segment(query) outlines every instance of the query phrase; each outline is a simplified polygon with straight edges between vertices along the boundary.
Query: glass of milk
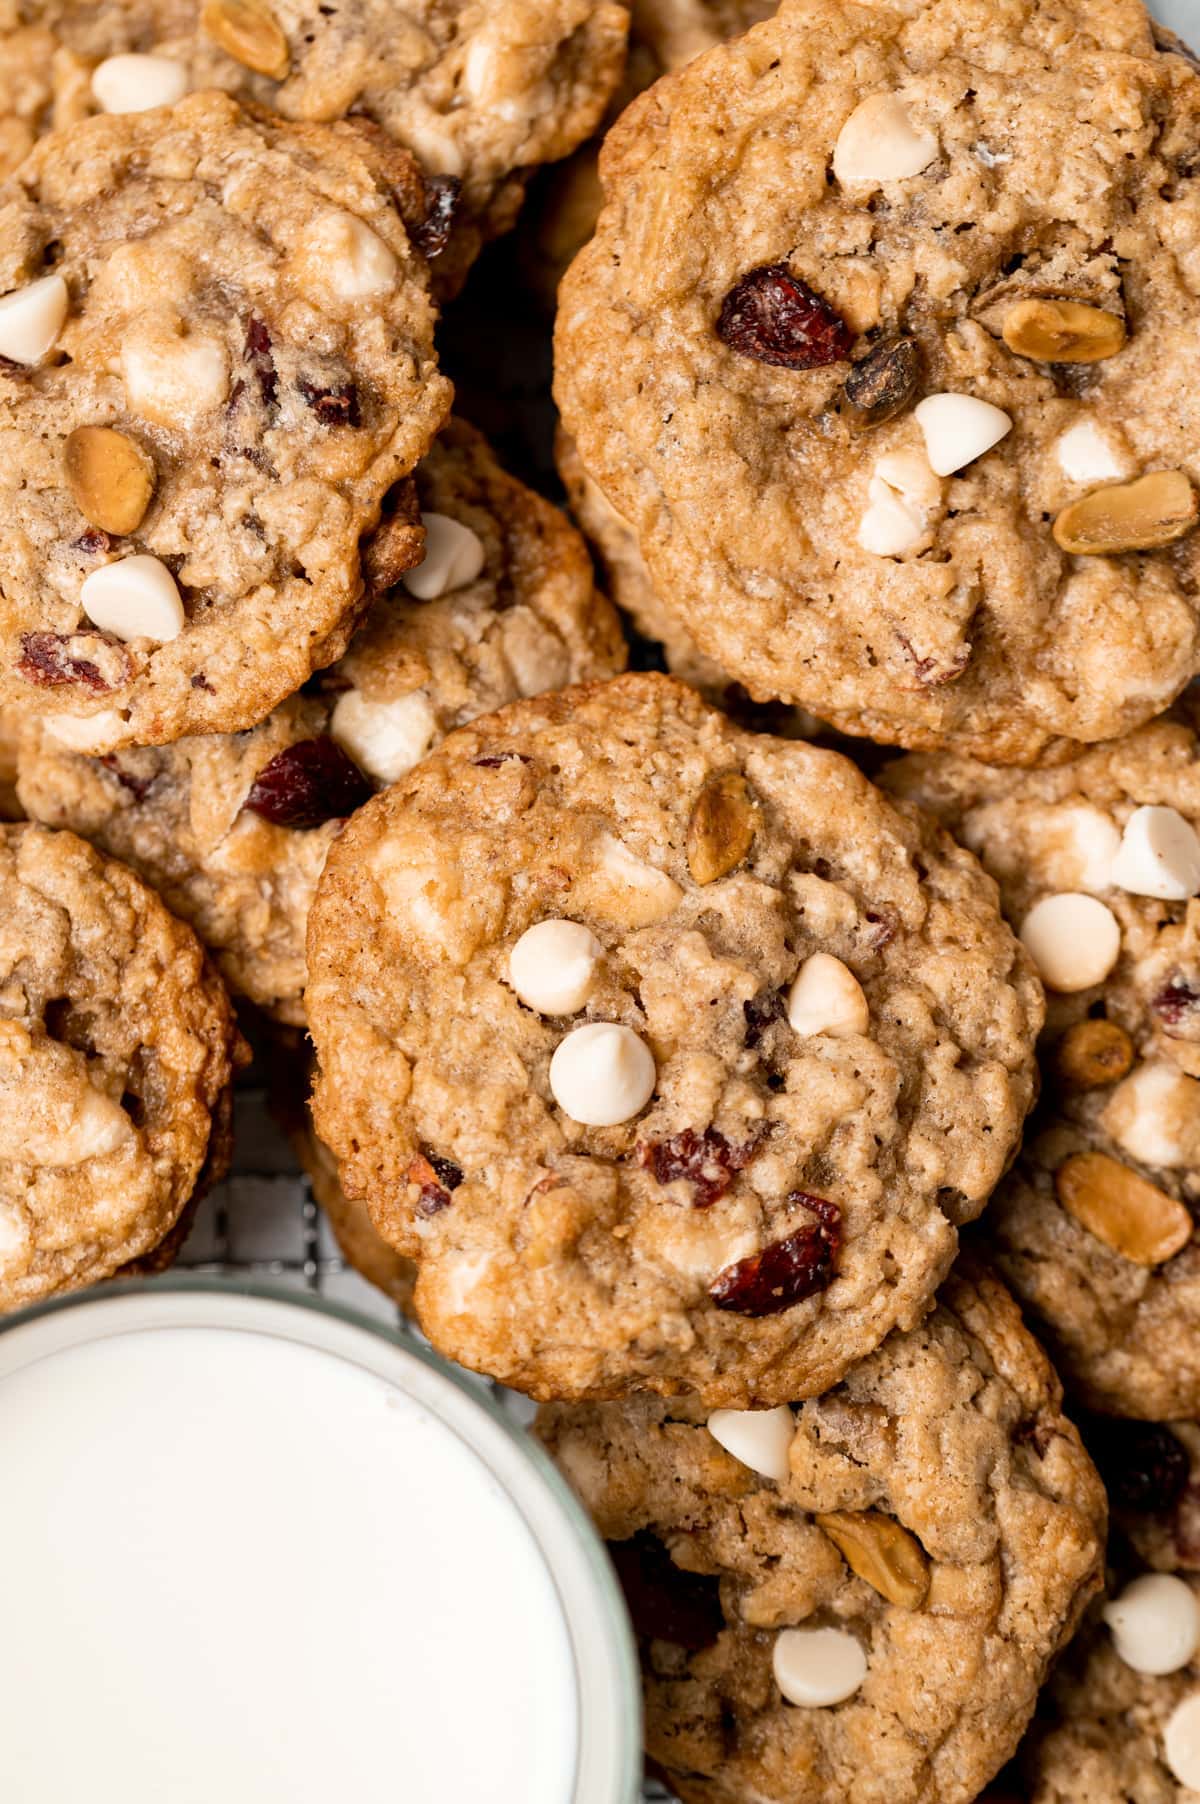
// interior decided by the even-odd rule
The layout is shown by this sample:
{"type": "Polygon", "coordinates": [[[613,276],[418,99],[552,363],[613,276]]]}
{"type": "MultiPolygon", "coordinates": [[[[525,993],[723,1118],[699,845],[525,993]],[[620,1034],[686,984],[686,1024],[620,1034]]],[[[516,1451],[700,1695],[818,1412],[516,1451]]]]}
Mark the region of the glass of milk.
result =
{"type": "Polygon", "coordinates": [[[636,1660],[618,1590],[596,1534],[543,1454],[465,1380],[411,1343],[330,1305],[269,1288],[172,1278],[67,1298],[0,1323],[0,1799],[29,1804],[547,1804],[631,1804],[638,1795],[641,1744],[636,1660]]]}

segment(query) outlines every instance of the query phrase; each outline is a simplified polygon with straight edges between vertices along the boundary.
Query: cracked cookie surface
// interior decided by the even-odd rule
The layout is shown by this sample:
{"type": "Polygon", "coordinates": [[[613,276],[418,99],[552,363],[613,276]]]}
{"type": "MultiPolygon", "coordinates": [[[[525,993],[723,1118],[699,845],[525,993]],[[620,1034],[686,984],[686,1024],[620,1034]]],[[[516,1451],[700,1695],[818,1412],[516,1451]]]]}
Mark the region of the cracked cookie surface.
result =
{"type": "Polygon", "coordinates": [[[66,303],[57,337],[35,368],[0,362],[0,701],[87,717],[91,750],[246,728],[343,650],[365,604],[360,541],[376,524],[384,496],[422,457],[449,408],[450,386],[436,371],[425,261],[413,247],[395,201],[396,151],[384,163],[358,129],[253,119],[227,97],[206,93],[167,111],[93,119],[43,141],[0,196],[0,289],[17,292],[41,280],[66,303]]]}
{"type": "Polygon", "coordinates": [[[991,881],[925,819],[894,808],[839,754],[737,730],[676,681],[646,674],[517,703],[452,735],[415,770],[356,814],[332,848],[310,917],[308,1010],[319,1059],[315,1123],[386,1240],[419,1263],[415,1306],[439,1349],[533,1395],[618,1395],[635,1388],[697,1392],[712,1402],[774,1402],[820,1391],[896,1326],[917,1320],[954,1257],[958,1224],[976,1216],[1007,1163],[1031,1096],[1032,1049],[1043,1007],[1029,964],[998,917],[991,881]],[[517,997],[514,950],[530,928],[555,921],[591,962],[583,988],[531,1007],[517,997]]]}
{"type": "Polygon", "coordinates": [[[651,1400],[542,1408],[536,1430],[608,1540],[626,1587],[642,1656],[648,1754],[683,1804],[767,1803],[966,1804],[1011,1754],[1047,1667],[1099,1583],[1104,1529],[1104,1491],[1062,1409],[1058,1383],[1006,1292],[992,1278],[953,1274],[932,1313],[909,1332],[897,1332],[827,1394],[798,1405],[776,1476],[765,1477],[718,1444],[696,1403],[651,1400]],[[796,1630],[831,1630],[861,1648],[861,1684],[848,1696],[825,1708],[785,1700],[774,1663],[780,1648],[796,1630]]]}
{"type": "Polygon", "coordinates": [[[595,237],[564,279],[557,326],[556,395],[586,468],[637,535],[655,589],[703,648],[759,698],[799,701],[839,727],[912,746],[954,743],[976,755],[1013,763],[1129,730],[1168,704],[1198,666],[1195,432],[1172,377],[1197,330],[1200,77],[1184,56],[1159,52],[1135,0],[1100,0],[1063,11],[1035,0],[938,0],[902,7],[786,0],[776,17],[661,81],[623,114],[601,154],[606,203],[595,237]],[[1103,356],[1030,333],[1046,300],[1080,308],[1110,336],[1103,356]],[[1164,472],[1107,521],[1108,538],[1067,510],[1097,489],[1164,472]],[[966,417],[993,440],[967,439],[960,407],[926,414],[933,396],[967,398],[966,417]]]}
{"type": "Polygon", "coordinates": [[[0,173],[11,171],[41,133],[73,124],[99,108],[91,76],[105,58],[130,55],[166,60],[165,77],[183,92],[217,88],[296,121],[331,122],[351,115],[378,127],[417,158],[432,181],[425,232],[431,249],[447,252],[437,274],[456,287],[483,239],[512,224],[530,167],[564,157],[594,129],[618,80],[624,60],[627,14],[614,0],[405,0],[339,0],[335,6],[295,0],[117,0],[81,8],[63,0],[0,0],[0,173]]]}
{"type": "Polygon", "coordinates": [[[0,923],[0,1311],[103,1279],[154,1256],[174,1235],[199,1187],[221,1176],[228,1161],[231,1078],[244,1052],[223,986],[195,937],[132,872],[68,834],[30,824],[0,826],[0,876],[5,905],[0,923]]]}
{"type": "MultiPolygon", "coordinates": [[[[209,946],[231,985],[281,1020],[302,1024],[306,917],[326,853],[347,814],[379,785],[395,780],[452,728],[518,697],[619,671],[625,650],[612,609],[596,592],[586,549],[562,514],[504,471],[480,434],[457,420],[441,435],[418,470],[413,511],[455,524],[480,567],[466,582],[452,569],[432,571],[442,545],[431,543],[422,590],[448,586],[422,600],[402,584],[380,595],[342,660],[246,734],[191,736],[166,747],[132,749],[101,759],[72,751],[39,722],[24,735],[20,782],[30,816],[74,830],[139,871],[209,946]]],[[[413,529],[402,512],[388,523],[386,547],[413,529]]]]}
{"type": "MultiPolygon", "coordinates": [[[[982,1223],[1000,1269],[1040,1325],[1071,1384],[1097,1409],[1161,1420],[1200,1413],[1200,1241],[1192,1218],[1200,1198],[1200,896],[1157,897],[1133,892],[1121,883],[1132,822],[1138,810],[1170,811],[1190,834],[1200,827],[1200,752],[1194,705],[1181,703],[1175,714],[1049,770],[1019,772],[936,755],[913,756],[889,766],[882,779],[886,788],[933,811],[998,880],[1006,916],[1018,931],[1048,899],[1082,895],[1093,899],[1111,939],[1111,967],[1082,988],[1058,992],[1051,973],[1042,1060],[1045,1082],[1041,1106],[1014,1172],[1003,1182],[982,1223]],[[1166,1228],[1161,1246],[1150,1234],[1166,1228]]],[[[1177,889],[1189,889],[1194,878],[1186,872],[1177,889]]]]}

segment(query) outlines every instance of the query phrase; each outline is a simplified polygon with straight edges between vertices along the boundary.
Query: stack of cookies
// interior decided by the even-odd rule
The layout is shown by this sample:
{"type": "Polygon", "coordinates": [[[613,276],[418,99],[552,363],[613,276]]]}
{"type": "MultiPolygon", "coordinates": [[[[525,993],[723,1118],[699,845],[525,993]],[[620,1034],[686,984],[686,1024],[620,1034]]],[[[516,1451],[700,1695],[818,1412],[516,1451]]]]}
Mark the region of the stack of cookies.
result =
{"type": "Polygon", "coordinates": [[[0,413],[0,800],[7,897],[0,937],[0,1309],[170,1259],[202,1186],[228,1162],[230,1082],[247,1056],[225,989],[233,990],[346,1255],[415,1318],[439,1352],[540,1402],[536,1430],[609,1541],[642,1653],[650,1768],[684,1804],[1182,1803],[1200,1793],[1200,711],[1200,462],[1189,383],[1200,332],[1200,72],[1135,0],[636,0],[212,0],[18,1],[0,21],[0,413]],[[532,310],[567,262],[553,319],[558,468],[585,539],[457,414],[437,359],[446,304],[487,334],[499,282],[524,271],[532,310]],[[533,167],[574,154],[541,187],[504,262],[481,248],[513,225],[533,167]]]}

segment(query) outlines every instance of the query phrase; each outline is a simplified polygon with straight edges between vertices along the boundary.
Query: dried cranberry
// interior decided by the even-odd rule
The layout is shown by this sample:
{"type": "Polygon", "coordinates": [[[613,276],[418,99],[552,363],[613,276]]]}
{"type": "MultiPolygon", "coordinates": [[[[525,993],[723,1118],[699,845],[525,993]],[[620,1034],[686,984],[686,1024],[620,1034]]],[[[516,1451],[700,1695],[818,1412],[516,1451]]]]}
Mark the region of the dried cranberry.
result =
{"type": "Polygon", "coordinates": [[[753,1049],[758,1045],[766,1029],[775,1021],[782,1018],[784,1011],[783,995],[778,991],[772,991],[754,997],[743,1003],[743,1011],[746,1022],[745,1044],[748,1049],[753,1049]]]}
{"type": "Polygon", "coordinates": [[[462,1184],[464,1175],[460,1167],[453,1161],[430,1150],[425,1150],[424,1156],[446,1190],[452,1192],[462,1184]]]}
{"type": "Polygon", "coordinates": [[[823,298],[791,273],[786,264],[778,263],[753,269],[731,288],[722,305],[716,328],[718,336],[736,352],[762,362],[795,370],[807,370],[846,360],[855,337],[844,320],[823,298]]]}
{"type": "Polygon", "coordinates": [[[277,414],[278,374],[274,360],[271,334],[264,321],[252,316],[247,323],[244,347],[244,357],[257,382],[262,402],[270,420],[277,414]]]}
{"type": "Polygon", "coordinates": [[[116,777],[122,787],[129,791],[139,802],[145,799],[156,779],[155,775],[141,775],[129,769],[121,763],[114,754],[102,755],[99,762],[116,777]]]}
{"type": "Polygon", "coordinates": [[[353,381],[325,388],[301,376],[298,382],[298,389],[305,403],[313,410],[321,424],[328,427],[358,427],[361,421],[358,392],[353,381]]]}
{"type": "Polygon", "coordinates": [[[779,1312],[827,1288],[834,1278],[841,1241],[841,1211],[835,1203],[800,1191],[788,1197],[789,1204],[806,1208],[818,1220],[721,1271],[710,1287],[710,1294],[717,1307],[757,1318],[779,1312]]]}
{"type": "Polygon", "coordinates": [[[905,653],[912,661],[918,684],[922,687],[929,688],[943,686],[960,678],[970,662],[971,648],[965,645],[958,648],[951,657],[921,656],[907,637],[901,633],[896,635],[905,653]]]}
{"type": "Polygon", "coordinates": [[[1188,1485],[1191,1463],[1186,1449],[1170,1429],[1162,1425],[1118,1418],[1092,1417],[1083,1424],[1086,1443],[1108,1489],[1114,1509],[1143,1513],[1166,1514],[1176,1506],[1188,1485]]]}
{"type": "Polygon", "coordinates": [[[694,1653],[714,1644],[725,1625],[717,1577],[685,1571],[674,1563],[662,1542],[645,1530],[625,1541],[607,1543],[637,1636],[645,1640],[662,1640],[694,1653]]]}
{"type": "Polygon", "coordinates": [[[1200,991],[1192,983],[1180,976],[1175,976],[1153,997],[1152,1008],[1168,1028],[1181,1026],[1200,1005],[1200,991]]]}
{"type": "Polygon", "coordinates": [[[435,259],[446,247],[458,208],[462,186],[461,180],[455,176],[441,175],[425,179],[426,205],[425,219],[413,231],[413,241],[419,251],[429,260],[435,259]]]}
{"type": "Polygon", "coordinates": [[[111,549],[112,540],[109,534],[102,529],[91,527],[73,541],[74,548],[89,556],[104,553],[111,549]]]}
{"type": "Polygon", "coordinates": [[[244,806],[275,825],[308,831],[332,819],[348,816],[369,799],[373,791],[369,781],[338,744],[327,735],[290,745],[277,753],[257,775],[244,806]]]}
{"type": "Polygon", "coordinates": [[[22,634],[22,655],[16,665],[17,672],[27,680],[44,687],[82,685],[94,693],[110,693],[128,678],[131,666],[128,654],[112,643],[95,639],[97,647],[103,646],[106,658],[114,667],[114,680],[105,674],[93,659],[70,649],[73,644],[89,644],[88,638],[43,631],[22,634]]]}
{"type": "Polygon", "coordinates": [[[698,1134],[689,1127],[661,1142],[640,1143],[637,1150],[638,1164],[652,1172],[657,1182],[664,1185],[683,1178],[692,1185],[694,1207],[708,1208],[725,1194],[737,1173],[752,1160],[757,1144],[756,1140],[733,1146],[719,1130],[710,1127],[698,1134]]]}

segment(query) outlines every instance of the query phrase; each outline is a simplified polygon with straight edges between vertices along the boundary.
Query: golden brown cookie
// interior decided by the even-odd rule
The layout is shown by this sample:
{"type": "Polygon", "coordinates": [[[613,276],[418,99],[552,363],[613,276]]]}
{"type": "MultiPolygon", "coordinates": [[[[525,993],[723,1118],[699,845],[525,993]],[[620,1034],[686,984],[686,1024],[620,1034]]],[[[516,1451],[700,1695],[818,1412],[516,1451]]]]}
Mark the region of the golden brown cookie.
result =
{"type": "Polygon", "coordinates": [[[31,824],[0,827],[0,872],[5,906],[0,916],[0,1311],[106,1278],[169,1245],[201,1185],[219,1178],[228,1162],[230,1084],[244,1051],[225,992],[196,938],[131,871],[69,834],[31,824]]]}
{"type": "Polygon", "coordinates": [[[93,119],[43,141],[0,195],[0,560],[0,701],[78,719],[77,738],[96,751],[249,727],[343,649],[366,604],[360,542],[376,525],[385,494],[416,465],[445,417],[451,392],[434,361],[427,268],[396,206],[391,169],[353,127],[293,125],[246,113],[223,95],[200,94],[166,111],[93,119]]]}
{"type": "Polygon", "coordinates": [[[332,847],[309,920],[309,1020],[320,1063],[314,1115],[352,1197],[364,1197],[383,1237],[420,1266],[415,1299],[422,1326],[442,1352],[536,1396],[604,1396],[646,1387],[740,1405],[810,1395],[835,1382],[894,1326],[917,1321],[953,1258],[959,1225],[977,1215],[1012,1153],[1029,1100],[1041,994],[974,861],[913,811],[895,809],[839,754],[737,729],[675,681],[645,674],[516,703],[453,734],[418,767],[359,811],[332,847]]]}
{"type": "Polygon", "coordinates": [[[606,202],[595,236],[564,278],[557,321],[556,397],[586,469],[636,535],[652,584],[703,650],[758,698],[798,702],[843,729],[917,747],[948,743],[996,761],[1029,762],[1068,743],[1110,738],[1163,710],[1200,665],[1196,432],[1176,381],[1200,325],[1194,245],[1200,240],[1200,75],[1186,58],[1158,50],[1139,0],[1012,1],[999,21],[991,0],[920,0],[912,6],[785,0],[776,16],[661,80],[622,114],[601,155],[606,202]]]}
{"type": "Polygon", "coordinates": [[[1099,1584],[1104,1527],[1104,1491],[1062,1407],[1058,1382],[1004,1289],[989,1278],[955,1275],[921,1325],[894,1335],[824,1396],[769,1412],[705,1411],[696,1402],[647,1400],[542,1409],[536,1430],[608,1539],[639,1638],[644,1680],[648,1755],[683,1804],[967,1804],[1012,1752],[1048,1665],[1099,1584]]]}

